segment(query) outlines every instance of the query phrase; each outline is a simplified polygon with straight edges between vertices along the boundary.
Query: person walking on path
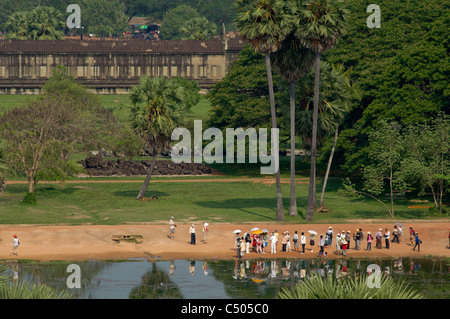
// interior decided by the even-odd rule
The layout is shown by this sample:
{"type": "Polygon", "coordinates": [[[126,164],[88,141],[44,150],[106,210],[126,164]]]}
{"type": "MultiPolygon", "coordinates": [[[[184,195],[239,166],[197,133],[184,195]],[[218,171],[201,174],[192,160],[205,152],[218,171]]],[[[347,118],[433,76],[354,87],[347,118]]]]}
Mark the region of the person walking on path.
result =
{"type": "Polygon", "coordinates": [[[391,247],[389,246],[390,240],[389,242],[390,237],[390,233],[388,229],[389,228],[385,228],[385,232],[383,236],[384,236],[385,240],[385,245],[388,250],[391,247]]]}
{"type": "Polygon", "coordinates": [[[340,237],[340,233],[337,233],[336,237],[335,241],[336,239],[336,251],[337,255],[341,254],[341,248],[340,237]]]}
{"type": "Polygon", "coordinates": [[[367,235],[367,249],[365,250],[370,251],[371,251],[371,246],[373,238],[370,232],[368,232],[367,235]]]}
{"type": "Polygon", "coordinates": [[[310,251],[313,252],[313,250],[315,243],[315,235],[313,234],[311,234],[309,239],[310,241],[310,247],[311,245],[310,251]]]}
{"type": "Polygon", "coordinates": [[[13,245],[12,250],[10,254],[11,255],[16,255],[17,257],[19,250],[19,244],[20,246],[19,240],[17,236],[18,235],[13,235],[13,245]]]}
{"type": "Polygon", "coordinates": [[[319,248],[320,248],[319,252],[319,256],[323,256],[324,255],[324,251],[325,241],[322,234],[321,236],[320,234],[319,244],[319,248]]]}
{"type": "Polygon", "coordinates": [[[282,240],[282,252],[286,252],[287,240],[286,233],[283,233],[282,240]]]}
{"type": "Polygon", "coordinates": [[[403,241],[403,234],[402,236],[403,231],[402,229],[402,225],[398,225],[398,233],[399,241],[403,241]]]}
{"type": "Polygon", "coordinates": [[[381,249],[382,247],[381,240],[382,238],[381,229],[381,227],[375,235],[376,239],[376,248],[377,248],[381,249]]]}
{"type": "Polygon", "coordinates": [[[304,234],[304,232],[302,232],[300,238],[300,242],[302,246],[302,254],[306,253],[305,252],[306,238],[306,236],[304,234]]]}
{"type": "Polygon", "coordinates": [[[170,232],[168,237],[171,239],[174,239],[174,236],[176,224],[174,222],[174,218],[172,215],[171,218],[169,222],[169,228],[170,232]]]}
{"type": "Polygon", "coordinates": [[[358,237],[358,250],[361,250],[361,244],[364,238],[363,232],[362,229],[363,228],[359,228],[358,233],[357,231],[358,237]]]}
{"type": "MultiPolygon", "coordinates": [[[[299,251],[299,240],[298,233],[296,230],[293,237],[294,249],[294,251],[299,251]]],[[[450,237],[449,238],[449,246],[450,244],[450,237]]],[[[448,235],[450,236],[450,234],[448,235]]]]}
{"type": "Polygon", "coordinates": [[[277,242],[277,238],[273,232],[272,233],[270,238],[271,242],[271,254],[276,254],[277,242]]]}
{"type": "Polygon", "coordinates": [[[413,228],[411,227],[413,226],[409,226],[410,238],[410,243],[412,247],[414,245],[415,237],[415,232],[413,228]]]}
{"type": "Polygon", "coordinates": [[[236,242],[235,244],[237,256],[236,257],[240,259],[242,258],[241,251],[241,238],[239,237],[236,238],[236,242]]]}
{"type": "Polygon", "coordinates": [[[333,231],[331,225],[326,233],[326,245],[330,245],[331,247],[332,243],[333,231]]]}
{"type": "Polygon", "coordinates": [[[415,248],[418,247],[418,252],[420,252],[420,244],[423,242],[419,239],[418,234],[418,232],[416,232],[415,235],[415,245],[413,249],[415,252],[415,248]]]}
{"type": "Polygon", "coordinates": [[[196,243],[196,239],[195,228],[194,224],[192,224],[189,230],[190,238],[191,238],[190,243],[191,245],[195,245],[196,243]]]}
{"type": "Polygon", "coordinates": [[[350,229],[345,235],[345,239],[347,242],[347,249],[350,249],[351,236],[350,235],[350,229]]]}
{"type": "Polygon", "coordinates": [[[246,246],[246,253],[249,253],[249,250],[251,242],[251,238],[249,233],[246,233],[246,235],[244,237],[245,242],[246,246]]]}
{"type": "Polygon", "coordinates": [[[393,243],[395,242],[399,244],[400,243],[399,240],[399,235],[397,227],[397,225],[394,226],[393,234],[393,238],[391,242],[393,243]]]}
{"type": "Polygon", "coordinates": [[[207,241],[208,230],[208,226],[209,224],[205,222],[203,227],[202,229],[204,236],[203,243],[205,244],[207,241]]]}
{"type": "Polygon", "coordinates": [[[240,257],[241,259],[244,255],[245,249],[245,244],[244,237],[242,237],[240,243],[240,257]]]}
{"type": "Polygon", "coordinates": [[[288,231],[286,231],[286,240],[287,244],[286,249],[288,252],[291,252],[291,246],[290,239],[290,235],[288,231]]]}

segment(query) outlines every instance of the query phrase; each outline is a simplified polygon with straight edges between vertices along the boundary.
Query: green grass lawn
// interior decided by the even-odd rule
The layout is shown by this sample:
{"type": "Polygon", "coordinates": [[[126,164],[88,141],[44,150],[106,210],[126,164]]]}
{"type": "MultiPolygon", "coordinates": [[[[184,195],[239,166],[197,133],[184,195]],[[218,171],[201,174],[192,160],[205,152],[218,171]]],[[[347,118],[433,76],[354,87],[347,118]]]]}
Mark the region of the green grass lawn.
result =
{"type": "MultiPolygon", "coordinates": [[[[276,208],[275,183],[269,186],[261,183],[221,181],[209,182],[176,182],[166,183],[151,182],[147,193],[148,197],[156,195],[159,199],[149,202],[140,202],[135,199],[140,188],[143,177],[133,183],[92,183],[38,184],[37,193],[37,204],[33,206],[20,205],[26,191],[26,184],[10,184],[0,197],[0,224],[51,224],[58,223],[81,224],[87,223],[100,224],[114,224],[167,221],[171,215],[177,216],[177,220],[181,222],[199,221],[240,223],[245,222],[275,222],[276,208]]],[[[337,190],[341,184],[341,179],[331,179],[326,196],[326,203],[329,213],[316,213],[314,222],[343,221],[347,219],[386,218],[388,214],[382,205],[371,199],[350,200],[339,196],[337,190]]],[[[285,223],[305,223],[305,214],[308,189],[308,184],[297,184],[297,196],[299,213],[297,217],[286,216],[285,223]]],[[[396,219],[412,219],[421,218],[421,209],[409,209],[407,205],[412,205],[409,197],[396,201],[396,219]]],[[[282,184],[282,189],[285,212],[289,206],[289,184],[282,184]]],[[[318,183],[318,197],[320,194],[320,183],[318,183]]]]}

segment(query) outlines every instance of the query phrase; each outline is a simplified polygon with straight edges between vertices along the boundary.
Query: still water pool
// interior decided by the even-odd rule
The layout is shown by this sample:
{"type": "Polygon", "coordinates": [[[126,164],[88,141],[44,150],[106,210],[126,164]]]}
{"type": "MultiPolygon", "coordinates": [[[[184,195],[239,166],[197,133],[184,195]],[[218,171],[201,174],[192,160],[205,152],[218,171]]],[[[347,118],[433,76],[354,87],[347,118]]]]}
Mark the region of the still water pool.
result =
{"type": "Polygon", "coordinates": [[[282,287],[294,285],[298,282],[314,275],[329,275],[338,277],[366,272],[368,265],[377,264],[383,272],[396,280],[403,281],[428,298],[450,299],[450,259],[428,258],[417,259],[405,258],[395,259],[363,259],[329,260],[310,259],[274,260],[187,260],[158,261],[143,259],[131,259],[123,261],[99,261],[38,263],[17,261],[7,262],[5,272],[12,282],[23,280],[28,282],[47,285],[56,289],[70,292],[73,298],[82,299],[139,299],[143,298],[236,299],[275,299],[282,287]],[[73,273],[67,269],[70,264],[79,265],[81,272],[81,288],[68,288],[67,279],[73,273]]]}

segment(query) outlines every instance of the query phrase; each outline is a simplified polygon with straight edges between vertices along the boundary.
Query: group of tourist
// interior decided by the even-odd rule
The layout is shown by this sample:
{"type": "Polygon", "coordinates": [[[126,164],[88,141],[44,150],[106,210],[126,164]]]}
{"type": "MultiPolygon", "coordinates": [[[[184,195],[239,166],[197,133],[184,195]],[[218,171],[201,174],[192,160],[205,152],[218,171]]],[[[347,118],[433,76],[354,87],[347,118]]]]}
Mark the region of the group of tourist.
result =
{"type": "MultiPolygon", "coordinates": [[[[375,247],[379,249],[385,248],[390,250],[390,244],[395,243],[399,244],[403,239],[403,231],[401,223],[393,226],[392,235],[387,227],[383,232],[381,228],[373,235],[369,230],[365,235],[362,228],[357,228],[352,234],[350,230],[334,233],[333,228],[330,226],[325,235],[320,235],[317,244],[319,248],[318,257],[327,257],[326,247],[333,247],[333,240],[336,248],[336,254],[346,256],[348,251],[351,247],[352,240],[354,249],[358,251],[362,249],[362,243],[366,240],[366,251],[371,251],[373,242],[375,241],[375,247]]],[[[297,251],[304,255],[307,243],[307,237],[303,231],[299,234],[296,230],[292,237],[288,231],[283,232],[281,236],[276,229],[275,231],[270,233],[266,232],[253,234],[246,233],[241,237],[237,232],[235,242],[235,249],[238,258],[242,258],[247,252],[253,251],[259,254],[269,253],[276,254],[278,250],[278,245],[281,240],[281,252],[286,252],[297,251]],[[291,247],[291,238],[293,244],[291,247]]],[[[410,242],[413,250],[420,249],[421,241],[417,232],[416,233],[411,225],[409,229],[410,242]]],[[[316,237],[317,233],[313,231],[308,231],[309,239],[309,251],[313,252],[316,242],[316,237]]]]}

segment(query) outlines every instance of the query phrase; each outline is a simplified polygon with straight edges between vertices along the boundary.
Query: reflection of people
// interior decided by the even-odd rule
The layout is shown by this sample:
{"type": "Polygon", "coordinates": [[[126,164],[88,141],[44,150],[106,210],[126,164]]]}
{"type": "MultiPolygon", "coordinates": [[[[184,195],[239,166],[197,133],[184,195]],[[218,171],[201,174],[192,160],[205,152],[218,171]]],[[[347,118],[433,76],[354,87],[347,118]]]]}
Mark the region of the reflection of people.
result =
{"type": "Polygon", "coordinates": [[[169,273],[171,277],[173,277],[175,268],[176,268],[175,265],[175,263],[173,259],[170,263],[169,268],[169,273]]]}
{"type": "Polygon", "coordinates": [[[169,238],[174,239],[174,236],[176,224],[175,224],[173,219],[175,218],[172,216],[169,222],[169,226],[170,230],[169,238]]]}
{"type": "Polygon", "coordinates": [[[11,255],[18,255],[18,249],[20,244],[18,239],[17,235],[13,235],[13,245],[12,250],[10,254],[11,255]]]}
{"type": "Polygon", "coordinates": [[[189,230],[189,231],[191,238],[190,244],[193,245],[197,244],[196,243],[195,227],[194,224],[192,224],[189,230]]]}
{"type": "Polygon", "coordinates": [[[190,262],[189,266],[189,270],[192,276],[193,274],[194,276],[195,270],[195,260],[194,260],[190,262]]]}
{"type": "Polygon", "coordinates": [[[13,281],[16,283],[18,280],[19,275],[19,271],[17,261],[14,261],[13,265],[12,263],[13,275],[13,281]]]}

